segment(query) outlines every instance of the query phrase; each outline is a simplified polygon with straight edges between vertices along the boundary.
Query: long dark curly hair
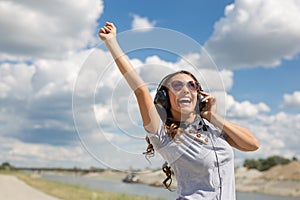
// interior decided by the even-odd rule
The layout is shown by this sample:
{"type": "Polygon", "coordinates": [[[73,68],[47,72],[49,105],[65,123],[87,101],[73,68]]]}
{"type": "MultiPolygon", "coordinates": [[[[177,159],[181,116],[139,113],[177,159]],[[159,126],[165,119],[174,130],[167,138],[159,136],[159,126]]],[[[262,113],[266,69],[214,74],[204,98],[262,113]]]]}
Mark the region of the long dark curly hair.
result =
{"type": "MultiPolygon", "coordinates": [[[[173,139],[174,139],[176,135],[181,133],[183,131],[180,127],[180,123],[179,122],[174,120],[171,112],[170,109],[166,108],[166,114],[167,114],[166,118],[164,122],[164,130],[165,128],[167,134],[173,139]]],[[[168,96],[168,87],[165,87],[168,83],[170,79],[174,76],[178,74],[186,74],[193,78],[196,83],[198,86],[197,92],[199,93],[202,89],[198,81],[194,75],[187,71],[183,70],[168,75],[164,78],[162,80],[158,87],[157,92],[159,92],[163,86],[163,89],[167,91],[166,93],[167,97],[167,101],[169,101],[168,96]]],[[[172,176],[173,172],[167,162],[166,162],[162,165],[162,169],[166,176],[166,178],[163,182],[163,184],[168,190],[172,190],[170,188],[172,181],[172,176]]],[[[155,152],[154,148],[150,141],[150,140],[147,135],[146,137],[147,147],[146,152],[144,152],[145,156],[147,160],[151,157],[153,157],[155,152]]],[[[200,102],[201,104],[199,97],[197,100],[196,113],[200,113],[201,108],[200,102]]],[[[170,102],[166,102],[169,104],[170,106],[170,102]]]]}

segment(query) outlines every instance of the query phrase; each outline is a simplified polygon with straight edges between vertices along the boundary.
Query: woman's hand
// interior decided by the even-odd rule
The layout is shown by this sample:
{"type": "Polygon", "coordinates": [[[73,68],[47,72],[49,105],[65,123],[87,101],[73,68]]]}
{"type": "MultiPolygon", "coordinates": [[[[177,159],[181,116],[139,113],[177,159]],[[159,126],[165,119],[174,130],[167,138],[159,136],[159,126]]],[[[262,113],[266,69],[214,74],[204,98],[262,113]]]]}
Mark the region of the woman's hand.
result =
{"type": "Polygon", "coordinates": [[[200,94],[204,97],[201,102],[205,103],[205,107],[203,109],[200,114],[201,114],[202,117],[209,121],[211,121],[212,117],[213,114],[216,113],[217,107],[216,98],[205,92],[201,91],[200,90],[200,94]]]}
{"type": "Polygon", "coordinates": [[[106,40],[113,37],[116,37],[116,34],[117,30],[113,23],[107,22],[106,21],[106,25],[104,27],[100,28],[98,35],[100,38],[101,39],[105,41],[106,40]]]}
{"type": "Polygon", "coordinates": [[[200,91],[200,94],[204,96],[202,100],[206,105],[200,114],[204,118],[227,134],[226,140],[231,146],[236,148],[242,151],[253,151],[258,149],[259,147],[259,143],[258,141],[252,133],[247,129],[246,128],[228,121],[224,119],[216,113],[217,107],[216,98],[212,97],[210,94],[200,91]]]}

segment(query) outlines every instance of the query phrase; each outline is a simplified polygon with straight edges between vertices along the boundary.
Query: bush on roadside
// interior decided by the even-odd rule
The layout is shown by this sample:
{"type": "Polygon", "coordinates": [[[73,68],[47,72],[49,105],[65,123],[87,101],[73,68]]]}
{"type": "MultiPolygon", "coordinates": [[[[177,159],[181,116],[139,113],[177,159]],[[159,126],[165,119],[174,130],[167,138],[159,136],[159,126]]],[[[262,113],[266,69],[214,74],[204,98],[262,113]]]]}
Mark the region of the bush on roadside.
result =
{"type": "Polygon", "coordinates": [[[256,169],[260,171],[265,171],[277,165],[282,165],[290,163],[291,161],[296,159],[295,156],[292,160],[279,156],[271,156],[264,159],[260,159],[262,158],[256,159],[246,159],[244,162],[243,166],[249,169],[256,169]]]}

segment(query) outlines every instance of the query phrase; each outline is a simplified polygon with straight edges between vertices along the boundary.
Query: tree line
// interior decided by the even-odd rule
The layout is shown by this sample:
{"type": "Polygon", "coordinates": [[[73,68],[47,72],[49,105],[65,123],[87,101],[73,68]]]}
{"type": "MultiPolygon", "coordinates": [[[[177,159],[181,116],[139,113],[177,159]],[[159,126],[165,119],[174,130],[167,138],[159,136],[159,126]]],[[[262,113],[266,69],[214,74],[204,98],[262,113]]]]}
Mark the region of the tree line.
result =
{"type": "Polygon", "coordinates": [[[105,169],[93,167],[91,167],[88,169],[84,169],[77,167],[70,168],[56,167],[16,167],[12,165],[8,162],[5,162],[0,165],[0,170],[13,171],[13,170],[30,171],[50,171],[63,172],[67,172],[84,173],[101,172],[105,171],[105,169]]]}
{"type": "MultiPolygon", "coordinates": [[[[296,157],[291,158],[293,159],[288,159],[280,156],[274,155],[276,156],[271,156],[264,159],[263,158],[255,159],[246,159],[244,162],[243,166],[249,169],[256,169],[260,171],[265,171],[277,165],[282,165],[290,163],[292,161],[298,161],[296,157]]],[[[0,165],[0,170],[19,170],[40,171],[63,171],[87,173],[96,172],[102,172],[106,170],[101,168],[92,167],[88,169],[82,169],[77,167],[71,168],[49,168],[23,167],[15,167],[10,164],[11,163],[5,162],[0,165]]]]}
{"type": "Polygon", "coordinates": [[[243,166],[249,169],[256,169],[260,171],[265,171],[277,165],[284,165],[289,163],[292,161],[297,161],[297,159],[298,158],[294,157],[291,159],[283,158],[285,157],[278,156],[274,155],[276,156],[271,156],[264,159],[261,158],[257,159],[246,159],[244,162],[243,166]]]}

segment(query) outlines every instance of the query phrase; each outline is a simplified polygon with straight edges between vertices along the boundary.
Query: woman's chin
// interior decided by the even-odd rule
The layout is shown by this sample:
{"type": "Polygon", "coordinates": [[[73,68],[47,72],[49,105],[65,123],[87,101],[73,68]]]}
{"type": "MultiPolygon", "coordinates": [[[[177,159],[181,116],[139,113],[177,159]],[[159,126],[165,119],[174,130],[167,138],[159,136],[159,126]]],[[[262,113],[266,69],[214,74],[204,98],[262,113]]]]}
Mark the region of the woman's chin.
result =
{"type": "Polygon", "coordinates": [[[190,114],[194,112],[194,109],[190,107],[181,107],[180,111],[182,115],[183,114],[186,115],[190,114]]]}

